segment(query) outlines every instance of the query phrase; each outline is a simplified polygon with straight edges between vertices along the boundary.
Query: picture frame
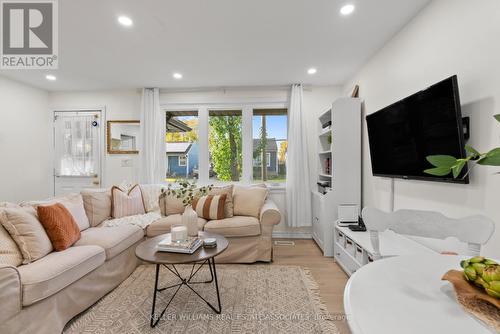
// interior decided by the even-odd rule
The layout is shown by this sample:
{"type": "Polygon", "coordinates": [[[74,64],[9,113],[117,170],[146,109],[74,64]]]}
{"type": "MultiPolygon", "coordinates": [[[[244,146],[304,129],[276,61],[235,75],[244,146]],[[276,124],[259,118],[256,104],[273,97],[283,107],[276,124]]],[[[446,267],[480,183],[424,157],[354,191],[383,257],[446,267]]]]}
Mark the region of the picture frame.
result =
{"type": "Polygon", "coordinates": [[[140,120],[107,120],[106,135],[107,154],[139,154],[138,144],[140,125],[140,120]]]}

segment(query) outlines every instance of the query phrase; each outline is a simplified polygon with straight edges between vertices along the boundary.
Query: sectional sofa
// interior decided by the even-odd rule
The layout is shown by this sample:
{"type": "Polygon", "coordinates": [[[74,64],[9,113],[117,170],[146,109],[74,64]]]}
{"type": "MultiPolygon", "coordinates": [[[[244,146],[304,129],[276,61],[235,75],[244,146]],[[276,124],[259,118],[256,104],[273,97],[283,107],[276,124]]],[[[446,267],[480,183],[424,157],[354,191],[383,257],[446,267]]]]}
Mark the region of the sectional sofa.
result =
{"type": "MultiPolygon", "coordinates": [[[[32,263],[15,266],[0,262],[0,333],[60,333],[69,320],[89,307],[117,286],[131,274],[140,263],[135,255],[135,246],[146,238],[169,232],[172,224],[180,223],[180,208],[173,203],[162,203],[158,201],[161,185],[141,185],[146,212],[161,212],[165,215],[144,228],[128,224],[117,226],[104,226],[111,221],[111,200],[110,189],[98,189],[82,191],[81,196],[89,225],[81,230],[81,238],[71,247],[61,252],[52,252],[32,263]]],[[[272,260],[272,227],[280,222],[281,216],[277,206],[267,197],[258,210],[258,217],[237,215],[238,210],[235,206],[233,217],[215,221],[198,220],[200,229],[221,234],[229,239],[229,248],[215,260],[224,263],[248,263],[272,260]]],[[[7,231],[0,224],[0,253],[12,251],[13,243],[7,231]]],[[[17,207],[17,204],[4,204],[0,205],[0,213],[3,206],[17,207]]],[[[238,205],[238,199],[233,204],[238,205]]]]}

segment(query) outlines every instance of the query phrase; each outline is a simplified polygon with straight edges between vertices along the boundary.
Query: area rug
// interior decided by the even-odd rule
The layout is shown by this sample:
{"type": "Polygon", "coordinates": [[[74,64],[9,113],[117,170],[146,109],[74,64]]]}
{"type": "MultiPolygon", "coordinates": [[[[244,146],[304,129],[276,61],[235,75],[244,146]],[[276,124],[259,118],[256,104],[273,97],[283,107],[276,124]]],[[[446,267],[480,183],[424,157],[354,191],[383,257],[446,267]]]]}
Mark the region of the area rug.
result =
{"type": "MultiPolygon", "coordinates": [[[[222,313],[217,315],[207,305],[185,286],[181,288],[155,329],[150,327],[150,320],[155,272],[155,265],[142,265],[125,281],[93,306],[67,324],[63,333],[221,333],[339,333],[331,317],[320,300],[317,285],[306,269],[295,266],[255,265],[221,265],[217,266],[222,308],[222,313]]],[[[216,305],[215,287],[211,284],[197,284],[196,289],[205,298],[216,305]]],[[[166,269],[162,267],[159,287],[176,284],[178,279],[166,269]]],[[[157,312],[162,310],[174,291],[170,289],[159,293],[157,299],[157,312]]],[[[198,280],[209,279],[211,275],[205,265],[196,276],[198,280]]],[[[177,266],[181,274],[188,275],[192,266],[177,266]]]]}

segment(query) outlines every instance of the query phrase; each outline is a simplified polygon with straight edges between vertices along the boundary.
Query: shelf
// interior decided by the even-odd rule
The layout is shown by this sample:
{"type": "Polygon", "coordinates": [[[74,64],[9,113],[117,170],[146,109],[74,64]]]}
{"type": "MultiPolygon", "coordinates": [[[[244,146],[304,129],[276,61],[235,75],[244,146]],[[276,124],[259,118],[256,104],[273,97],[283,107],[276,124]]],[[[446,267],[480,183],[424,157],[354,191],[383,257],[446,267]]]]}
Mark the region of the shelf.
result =
{"type": "Polygon", "coordinates": [[[319,152],[320,155],[330,154],[333,152],[330,150],[326,151],[319,152]]]}
{"type": "Polygon", "coordinates": [[[330,132],[332,131],[331,126],[327,128],[322,130],[322,131],[319,135],[319,137],[324,137],[332,133],[330,132]]]}
{"type": "Polygon", "coordinates": [[[332,176],[332,175],[321,173],[318,175],[321,177],[331,178],[332,176]]]}

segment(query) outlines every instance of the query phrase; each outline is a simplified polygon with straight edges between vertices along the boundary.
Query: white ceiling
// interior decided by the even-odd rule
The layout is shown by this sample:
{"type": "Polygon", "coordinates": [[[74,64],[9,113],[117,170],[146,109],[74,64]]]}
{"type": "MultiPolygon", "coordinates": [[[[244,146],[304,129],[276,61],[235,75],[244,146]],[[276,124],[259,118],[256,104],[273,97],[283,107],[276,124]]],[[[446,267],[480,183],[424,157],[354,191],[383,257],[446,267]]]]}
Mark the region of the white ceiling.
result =
{"type": "Polygon", "coordinates": [[[48,90],[85,90],[154,87],[170,88],[224,86],[281,85],[297,82],[316,85],[343,84],[379,49],[427,4],[429,0],[198,0],[59,0],[60,41],[59,46],[59,69],[49,72],[57,76],[57,81],[51,83],[44,78],[48,71],[36,70],[3,70],[0,74],[48,90]],[[354,3],[357,9],[350,17],[344,17],[339,14],[339,8],[347,2],[354,3]],[[133,28],[125,28],[117,23],[117,15],[128,15],[134,22],[133,28]],[[309,67],[317,67],[318,73],[312,76],[305,73],[309,67]],[[172,72],[181,72],[184,77],[180,81],[172,78],[172,72]]]}

